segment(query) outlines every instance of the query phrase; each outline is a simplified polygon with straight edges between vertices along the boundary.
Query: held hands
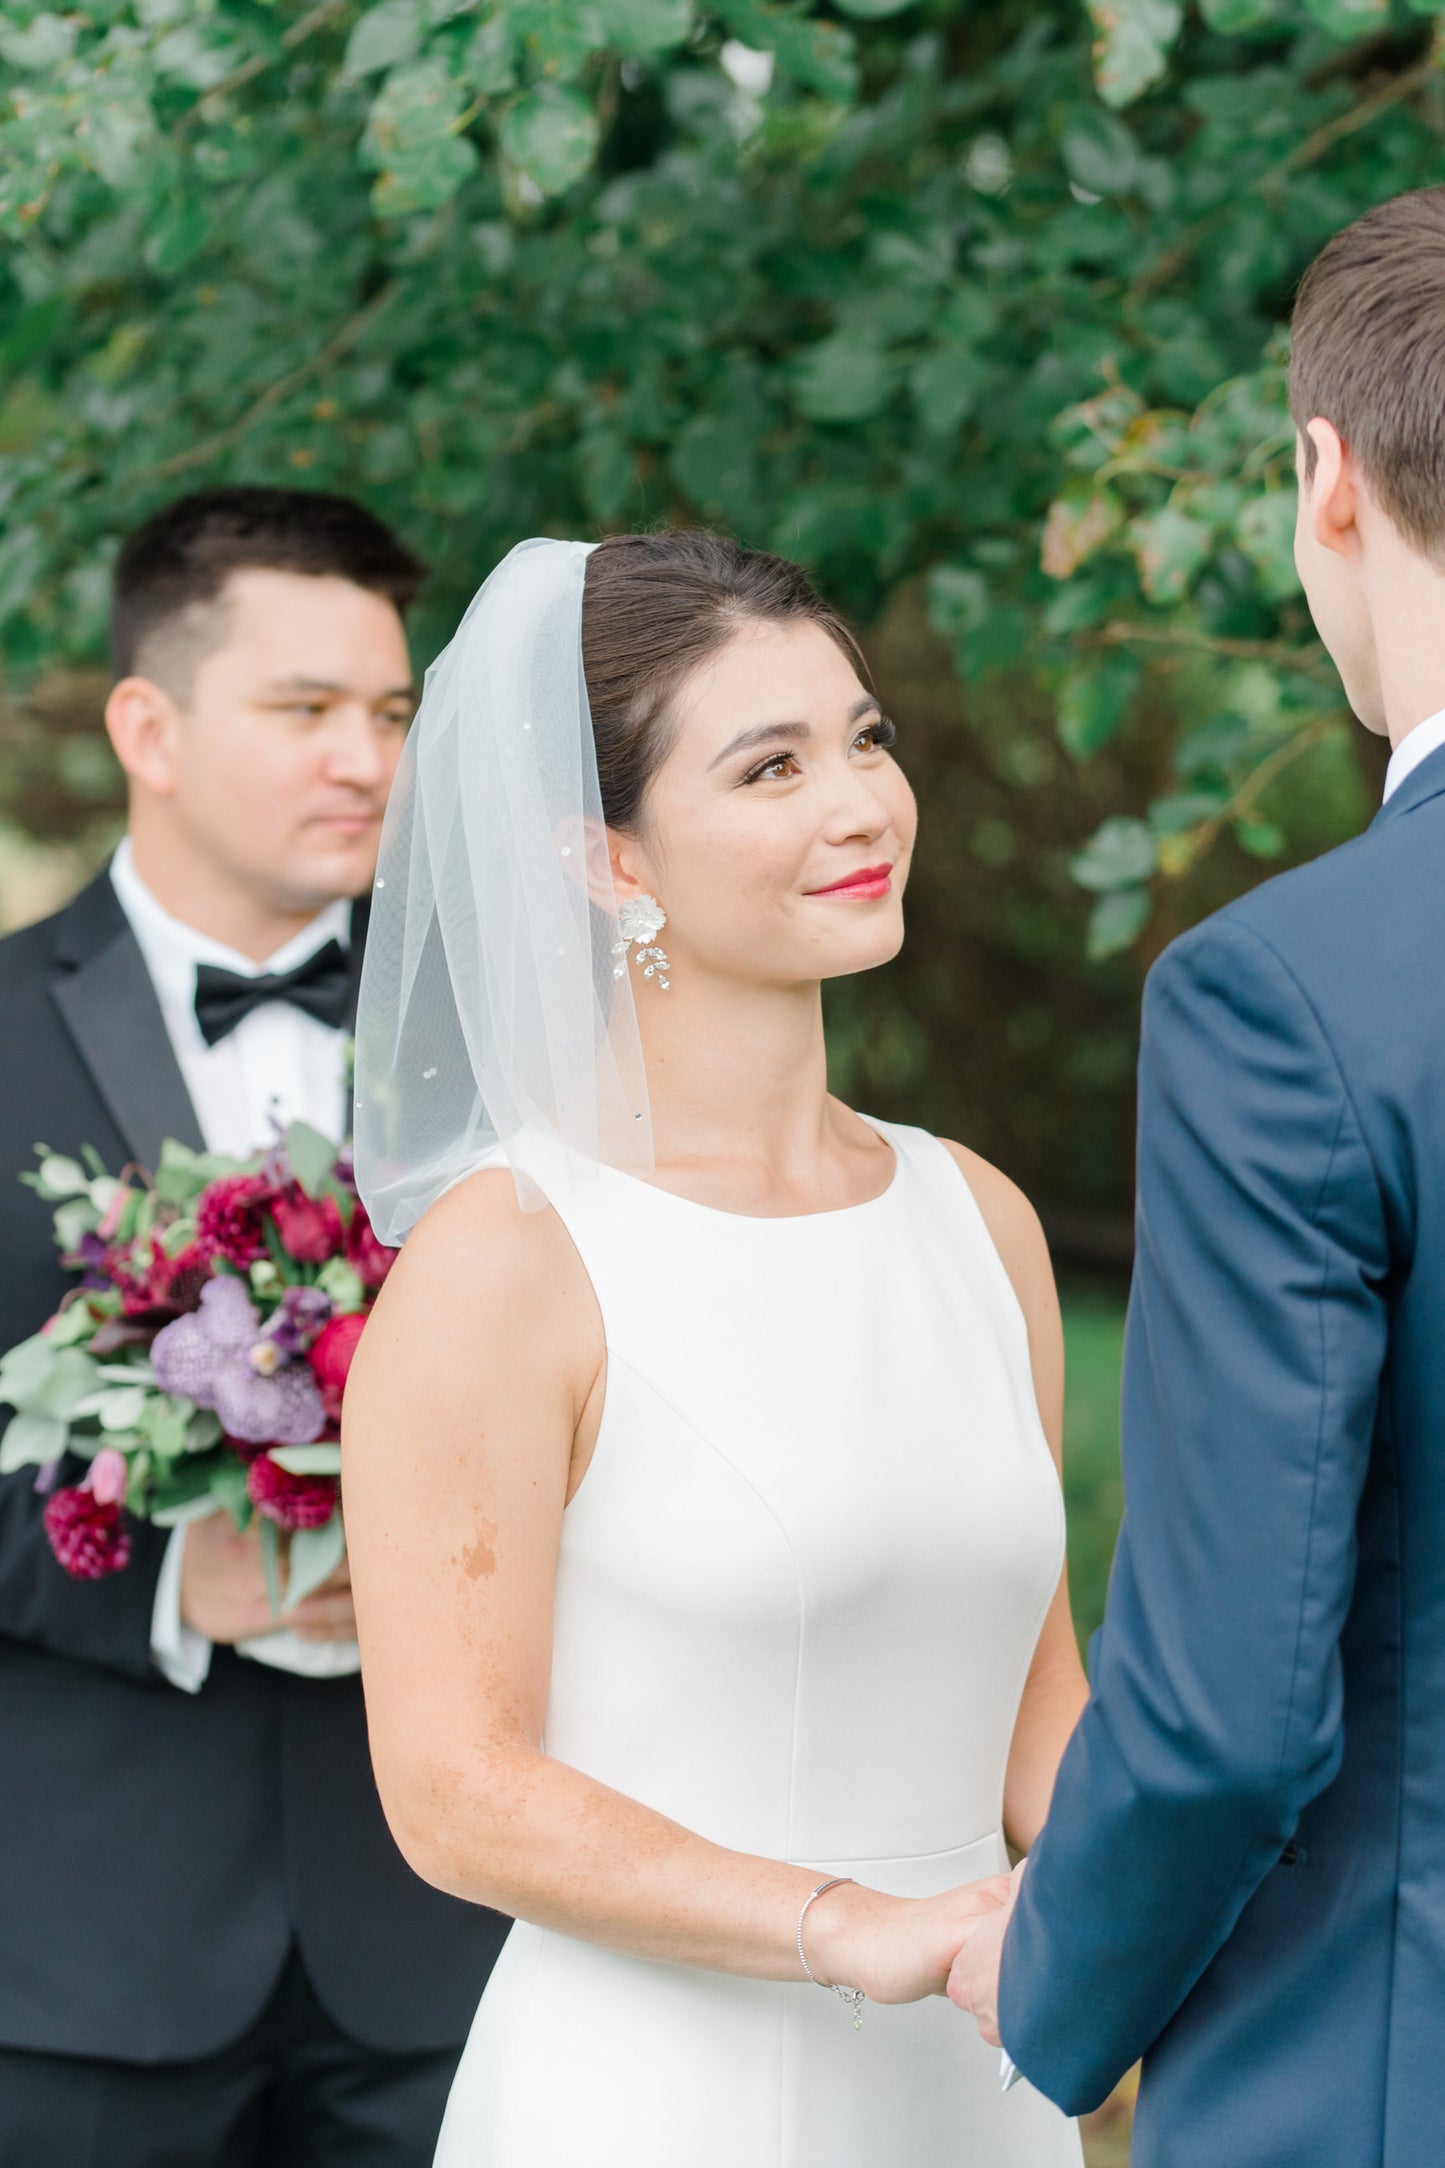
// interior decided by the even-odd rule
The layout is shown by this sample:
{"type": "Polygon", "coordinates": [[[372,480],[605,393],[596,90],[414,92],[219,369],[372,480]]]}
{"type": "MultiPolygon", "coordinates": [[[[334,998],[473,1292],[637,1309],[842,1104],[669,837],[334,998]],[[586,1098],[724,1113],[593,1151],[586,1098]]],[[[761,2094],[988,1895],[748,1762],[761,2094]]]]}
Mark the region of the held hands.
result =
{"type": "Polygon", "coordinates": [[[1005,1915],[1013,1884],[1002,1874],[925,1899],[894,1898],[853,1883],[833,1889],[810,1908],[804,1928],[807,1960],[817,1980],[859,1987],[874,2003],[905,2003],[949,1991],[951,1969],[969,1937],[1005,1915]]]}
{"type": "Polygon", "coordinates": [[[1002,1947],[1026,1862],[1021,1861],[1008,1881],[1003,1905],[977,1917],[969,1926],[964,1940],[955,1957],[947,1981],[947,1994],[955,2005],[973,2015],[984,2040],[993,2047],[1001,2046],[998,2019],[999,1982],[1002,1947]]]}
{"type": "Polygon", "coordinates": [[[353,1639],[357,1631],[346,1558],[325,1583],[279,1620],[272,1611],[266,1588],[259,1533],[254,1523],[243,1533],[238,1533],[228,1513],[220,1512],[188,1525],[182,1555],[180,1606],[182,1621],[215,1643],[230,1645],[289,1627],[306,1641],[337,1642],[353,1639]]]}

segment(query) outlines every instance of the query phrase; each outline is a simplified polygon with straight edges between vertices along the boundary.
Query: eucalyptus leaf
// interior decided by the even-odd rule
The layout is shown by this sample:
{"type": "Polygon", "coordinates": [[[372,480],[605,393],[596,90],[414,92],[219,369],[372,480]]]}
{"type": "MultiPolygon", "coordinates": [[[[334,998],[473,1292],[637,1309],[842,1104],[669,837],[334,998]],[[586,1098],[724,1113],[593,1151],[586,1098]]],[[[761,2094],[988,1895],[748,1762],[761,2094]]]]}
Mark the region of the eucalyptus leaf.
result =
{"type": "Polygon", "coordinates": [[[270,1611],[275,1618],[282,1616],[283,1602],[280,1568],[280,1551],[279,1532],[275,1523],[264,1515],[258,1521],[260,1546],[264,1580],[270,1611]]]}
{"type": "Polygon", "coordinates": [[[288,1571],[285,1598],[286,1611],[292,1610],[327,1579],[337,1568],[345,1554],[345,1539],[340,1513],[334,1513],[329,1521],[318,1528],[296,1530],[290,1538],[288,1571]]]}
{"type": "Polygon", "coordinates": [[[295,1121],[288,1125],[285,1134],[285,1147],[292,1171],[301,1187],[309,1197],[316,1197],[332,1174],[338,1154],[339,1146],[314,1127],[302,1121],[295,1121]]]}
{"type": "Polygon", "coordinates": [[[46,1385],[56,1368],[59,1350],[48,1334],[38,1333],[8,1350],[0,1361],[0,1402],[20,1408],[28,1407],[46,1385]]]}
{"type": "Polygon", "coordinates": [[[339,1475],[341,1464],[341,1447],[332,1441],[304,1445],[268,1447],[269,1457],[291,1475],[339,1475]]]}
{"type": "Polygon", "coordinates": [[[9,1474],[24,1466],[34,1464],[45,1465],[57,1458],[65,1449],[68,1438],[68,1424],[60,1418],[23,1411],[12,1416],[0,1438],[0,1474],[9,1474]]]}

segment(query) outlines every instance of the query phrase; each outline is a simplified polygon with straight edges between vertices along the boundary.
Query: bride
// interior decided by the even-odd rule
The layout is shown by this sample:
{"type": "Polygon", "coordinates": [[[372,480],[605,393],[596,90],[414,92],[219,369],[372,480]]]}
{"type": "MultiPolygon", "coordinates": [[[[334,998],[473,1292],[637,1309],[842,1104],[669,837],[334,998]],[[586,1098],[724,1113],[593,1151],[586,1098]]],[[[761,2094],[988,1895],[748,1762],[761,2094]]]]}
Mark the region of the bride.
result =
{"type": "Polygon", "coordinates": [[[1058,1761],[1085,1696],[1062,1569],[1060,1320],[1042,1233],[1021,1193],[966,1148],[853,1112],[827,1092],[820,982],[883,964],[898,951],[917,809],[851,636],[795,566],[701,532],[520,545],[489,579],[428,682],[383,842],[358,1021],[357,1179],[378,1230],[405,1245],[360,1346],[346,1400],[343,1484],[373,1755],[387,1819],[408,1862],[435,1886],[517,1917],[463,2056],[439,2145],[438,2168],[1053,2168],[1081,2160],[1076,2128],[1024,2083],[1004,2093],[996,2057],[941,1995],[955,1950],[1043,1822],[1058,1761]]]}

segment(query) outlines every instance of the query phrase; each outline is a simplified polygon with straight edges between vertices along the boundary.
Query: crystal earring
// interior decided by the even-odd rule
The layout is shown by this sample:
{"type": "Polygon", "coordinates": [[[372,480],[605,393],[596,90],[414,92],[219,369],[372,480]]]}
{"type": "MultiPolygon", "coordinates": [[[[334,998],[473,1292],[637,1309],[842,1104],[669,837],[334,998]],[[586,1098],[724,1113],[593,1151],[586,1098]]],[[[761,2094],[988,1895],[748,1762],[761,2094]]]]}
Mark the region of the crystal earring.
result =
{"type": "Polygon", "coordinates": [[[626,969],[625,958],[631,945],[637,944],[636,962],[646,978],[655,978],[664,991],[670,986],[668,957],[654,938],[666,923],[666,914],[655,898],[648,894],[622,901],[618,911],[618,923],[621,939],[612,946],[612,954],[625,960],[614,965],[614,978],[624,978],[626,969]]]}

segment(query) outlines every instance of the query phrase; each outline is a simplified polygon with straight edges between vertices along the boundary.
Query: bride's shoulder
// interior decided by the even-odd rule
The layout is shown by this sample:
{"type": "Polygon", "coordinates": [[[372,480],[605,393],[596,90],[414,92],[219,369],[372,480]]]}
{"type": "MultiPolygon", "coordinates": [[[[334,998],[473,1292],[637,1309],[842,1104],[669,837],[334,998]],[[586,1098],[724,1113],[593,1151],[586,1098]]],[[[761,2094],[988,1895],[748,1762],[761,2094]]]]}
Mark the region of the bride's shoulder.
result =
{"type": "Polygon", "coordinates": [[[389,1310],[421,1313],[432,1318],[466,1319],[477,1331],[492,1326],[508,1332],[564,1325],[575,1307],[584,1315],[590,1307],[590,1284],[562,1220],[552,1208],[523,1209],[509,1168],[480,1169],[448,1190],[424,1214],[406,1240],[381,1292],[389,1310]]]}
{"type": "Polygon", "coordinates": [[[964,1176],[988,1231],[1026,1312],[1044,1287],[1052,1294],[1053,1276],[1047,1242],[1039,1215],[1024,1192],[1002,1171],[973,1150],[948,1138],[938,1140],[964,1176]]]}

